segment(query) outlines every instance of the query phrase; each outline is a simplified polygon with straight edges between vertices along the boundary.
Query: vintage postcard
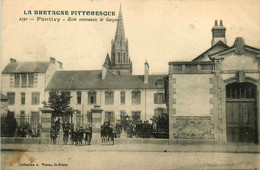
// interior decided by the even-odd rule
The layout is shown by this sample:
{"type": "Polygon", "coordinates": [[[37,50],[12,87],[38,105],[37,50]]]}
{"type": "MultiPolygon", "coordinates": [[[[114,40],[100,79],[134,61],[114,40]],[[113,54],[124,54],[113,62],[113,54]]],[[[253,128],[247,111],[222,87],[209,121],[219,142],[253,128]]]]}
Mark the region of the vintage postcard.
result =
{"type": "Polygon", "coordinates": [[[150,169],[260,169],[260,109],[260,1],[206,1],[145,0],[141,1],[73,0],[44,0],[2,0],[1,5],[1,128],[1,169],[150,169]]]}

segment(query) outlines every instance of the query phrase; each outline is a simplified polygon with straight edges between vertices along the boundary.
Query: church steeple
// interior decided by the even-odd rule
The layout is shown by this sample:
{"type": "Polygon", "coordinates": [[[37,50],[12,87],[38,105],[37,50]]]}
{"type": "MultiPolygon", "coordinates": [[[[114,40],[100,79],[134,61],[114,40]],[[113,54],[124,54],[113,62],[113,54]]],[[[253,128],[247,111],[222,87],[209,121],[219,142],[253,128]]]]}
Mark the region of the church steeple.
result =
{"type": "Polygon", "coordinates": [[[120,4],[119,16],[118,14],[118,19],[115,36],[111,43],[112,48],[111,49],[111,69],[119,74],[132,74],[132,63],[129,57],[128,48],[128,41],[125,36],[124,26],[122,12],[121,6],[120,4]]]}
{"type": "Polygon", "coordinates": [[[123,22],[123,18],[122,13],[121,6],[120,4],[120,9],[118,17],[117,27],[115,36],[115,40],[120,40],[118,41],[122,40],[125,40],[124,26],[123,22]]]}

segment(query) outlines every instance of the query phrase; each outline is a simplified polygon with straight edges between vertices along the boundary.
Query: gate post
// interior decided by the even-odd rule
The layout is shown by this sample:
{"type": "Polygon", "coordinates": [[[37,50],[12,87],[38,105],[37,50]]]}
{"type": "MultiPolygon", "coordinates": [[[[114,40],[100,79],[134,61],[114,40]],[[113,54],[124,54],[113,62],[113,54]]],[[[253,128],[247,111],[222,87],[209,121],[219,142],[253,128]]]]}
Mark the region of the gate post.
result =
{"type": "Polygon", "coordinates": [[[92,127],[91,125],[92,129],[92,142],[90,143],[95,144],[101,144],[101,125],[102,111],[103,111],[101,107],[99,105],[95,105],[94,108],[91,109],[92,116],[91,120],[92,118],[92,127]]]}
{"type": "Polygon", "coordinates": [[[41,138],[41,143],[39,144],[51,144],[50,132],[51,130],[52,114],[53,110],[49,105],[45,104],[43,108],[39,108],[39,109],[42,113],[42,117],[41,121],[42,125],[41,130],[41,136],[40,134],[41,138]]]}

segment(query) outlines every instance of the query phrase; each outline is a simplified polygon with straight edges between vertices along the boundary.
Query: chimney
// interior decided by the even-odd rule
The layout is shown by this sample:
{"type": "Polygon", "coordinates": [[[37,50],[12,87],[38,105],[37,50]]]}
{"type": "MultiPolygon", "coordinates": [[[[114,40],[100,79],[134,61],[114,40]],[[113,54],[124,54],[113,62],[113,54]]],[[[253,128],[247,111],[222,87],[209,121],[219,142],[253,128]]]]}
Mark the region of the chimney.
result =
{"type": "Polygon", "coordinates": [[[218,25],[218,23],[216,19],[215,21],[215,27],[219,26],[218,25]]]}
{"type": "Polygon", "coordinates": [[[57,61],[58,64],[61,69],[63,69],[63,63],[59,61],[57,61]]]}
{"type": "Polygon", "coordinates": [[[220,20],[220,26],[223,26],[223,22],[224,21],[220,20]]]}
{"type": "Polygon", "coordinates": [[[55,64],[55,61],[56,59],[52,57],[50,57],[50,62],[54,64],[55,64]]]}
{"type": "Polygon", "coordinates": [[[218,26],[218,22],[219,21],[215,20],[215,24],[213,28],[212,29],[212,38],[211,45],[213,46],[219,42],[220,41],[221,41],[226,44],[227,42],[225,34],[226,30],[225,25],[224,27],[223,22],[221,19],[219,24],[218,26]]]}
{"type": "Polygon", "coordinates": [[[16,63],[16,59],[12,58],[10,58],[10,63],[16,63]]]}
{"type": "Polygon", "coordinates": [[[105,79],[107,71],[107,69],[105,65],[103,65],[102,68],[102,80],[105,79]]]}
{"type": "Polygon", "coordinates": [[[147,84],[148,84],[149,74],[149,65],[147,61],[146,61],[144,65],[144,83],[147,84]]]}

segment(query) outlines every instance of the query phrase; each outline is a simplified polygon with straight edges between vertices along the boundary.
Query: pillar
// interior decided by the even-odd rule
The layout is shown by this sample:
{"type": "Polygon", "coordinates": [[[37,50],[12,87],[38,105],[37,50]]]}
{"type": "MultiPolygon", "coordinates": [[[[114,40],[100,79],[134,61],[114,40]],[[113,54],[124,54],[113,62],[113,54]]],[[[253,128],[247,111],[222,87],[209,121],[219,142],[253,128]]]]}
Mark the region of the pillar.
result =
{"type": "Polygon", "coordinates": [[[91,144],[101,144],[101,128],[102,112],[103,110],[102,109],[99,105],[95,105],[94,108],[91,109],[92,119],[92,127],[91,125],[92,129],[92,140],[91,144]]]}
{"type": "Polygon", "coordinates": [[[44,105],[44,107],[39,109],[42,113],[42,117],[41,121],[42,125],[41,132],[41,144],[50,144],[51,142],[50,134],[51,130],[52,115],[53,109],[48,105],[44,105]]]}

